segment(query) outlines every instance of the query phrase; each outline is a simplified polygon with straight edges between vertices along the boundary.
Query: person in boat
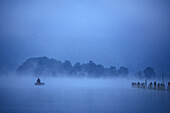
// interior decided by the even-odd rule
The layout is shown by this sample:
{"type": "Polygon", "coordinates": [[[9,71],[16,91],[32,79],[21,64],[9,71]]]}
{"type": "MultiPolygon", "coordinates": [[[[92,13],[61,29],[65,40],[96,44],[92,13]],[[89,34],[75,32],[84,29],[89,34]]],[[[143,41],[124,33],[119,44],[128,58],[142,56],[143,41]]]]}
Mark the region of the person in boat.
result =
{"type": "Polygon", "coordinates": [[[38,78],[36,82],[39,83],[41,83],[40,79],[38,78]]]}

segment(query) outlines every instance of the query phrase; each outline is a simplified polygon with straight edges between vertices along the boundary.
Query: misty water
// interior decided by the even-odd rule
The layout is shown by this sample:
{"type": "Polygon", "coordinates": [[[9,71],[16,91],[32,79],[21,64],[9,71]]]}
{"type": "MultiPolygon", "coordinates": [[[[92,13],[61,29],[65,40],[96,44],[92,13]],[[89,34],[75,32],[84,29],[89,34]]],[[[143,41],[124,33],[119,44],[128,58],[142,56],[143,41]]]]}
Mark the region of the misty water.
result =
{"type": "Polygon", "coordinates": [[[144,89],[131,88],[131,84],[132,80],[130,79],[84,79],[86,78],[81,79],[69,78],[42,77],[41,80],[46,83],[44,86],[35,86],[34,83],[37,78],[35,77],[0,77],[0,112],[3,113],[170,113],[170,91],[158,91],[154,90],[144,89]]]}

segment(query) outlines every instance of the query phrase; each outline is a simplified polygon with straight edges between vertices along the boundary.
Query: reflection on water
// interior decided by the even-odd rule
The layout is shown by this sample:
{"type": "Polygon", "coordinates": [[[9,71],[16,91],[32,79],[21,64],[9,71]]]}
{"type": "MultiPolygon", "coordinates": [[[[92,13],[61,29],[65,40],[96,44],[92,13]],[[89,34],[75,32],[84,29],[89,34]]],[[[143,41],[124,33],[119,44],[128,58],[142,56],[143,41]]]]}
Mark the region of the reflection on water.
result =
{"type": "Polygon", "coordinates": [[[92,79],[63,79],[43,78],[42,81],[44,80],[47,84],[44,86],[35,86],[34,84],[35,78],[30,78],[26,79],[13,79],[13,83],[6,85],[1,78],[0,89],[0,112],[5,113],[33,113],[31,112],[40,113],[120,113],[163,113],[170,113],[170,92],[166,91],[159,91],[144,89],[139,89],[131,88],[129,80],[118,80],[96,79],[98,80],[92,79]]]}

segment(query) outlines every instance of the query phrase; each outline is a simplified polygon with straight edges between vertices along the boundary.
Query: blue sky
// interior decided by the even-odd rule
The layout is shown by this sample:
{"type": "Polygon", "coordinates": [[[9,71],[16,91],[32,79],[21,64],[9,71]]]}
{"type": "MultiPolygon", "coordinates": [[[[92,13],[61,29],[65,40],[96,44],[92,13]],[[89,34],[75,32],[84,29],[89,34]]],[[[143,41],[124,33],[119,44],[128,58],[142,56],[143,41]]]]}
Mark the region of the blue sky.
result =
{"type": "Polygon", "coordinates": [[[143,70],[145,67],[150,66],[161,72],[169,72],[170,64],[170,13],[169,15],[170,7],[170,1],[166,0],[92,0],[28,0],[0,0],[0,56],[1,68],[6,67],[15,67],[19,65],[29,57],[44,56],[52,57],[63,61],[67,59],[74,63],[78,61],[82,63],[88,62],[89,60],[93,60],[94,62],[102,64],[107,67],[113,65],[117,67],[126,66],[133,71],[143,70]]]}

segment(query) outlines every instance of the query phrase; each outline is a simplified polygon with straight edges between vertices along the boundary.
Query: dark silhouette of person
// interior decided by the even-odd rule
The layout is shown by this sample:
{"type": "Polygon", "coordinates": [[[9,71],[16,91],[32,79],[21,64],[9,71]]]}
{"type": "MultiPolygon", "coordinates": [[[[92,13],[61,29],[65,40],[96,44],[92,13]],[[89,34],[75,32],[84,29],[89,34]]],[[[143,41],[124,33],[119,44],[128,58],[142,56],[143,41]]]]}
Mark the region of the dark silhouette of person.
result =
{"type": "Polygon", "coordinates": [[[156,86],[156,80],[154,83],[154,86],[156,86]]]}
{"type": "Polygon", "coordinates": [[[160,86],[159,82],[157,86],[158,86],[159,89],[160,86]]]}
{"type": "Polygon", "coordinates": [[[38,77],[37,82],[37,83],[41,83],[40,79],[38,77]]]}
{"type": "Polygon", "coordinates": [[[152,86],[152,82],[150,82],[150,86],[152,86]]]}

